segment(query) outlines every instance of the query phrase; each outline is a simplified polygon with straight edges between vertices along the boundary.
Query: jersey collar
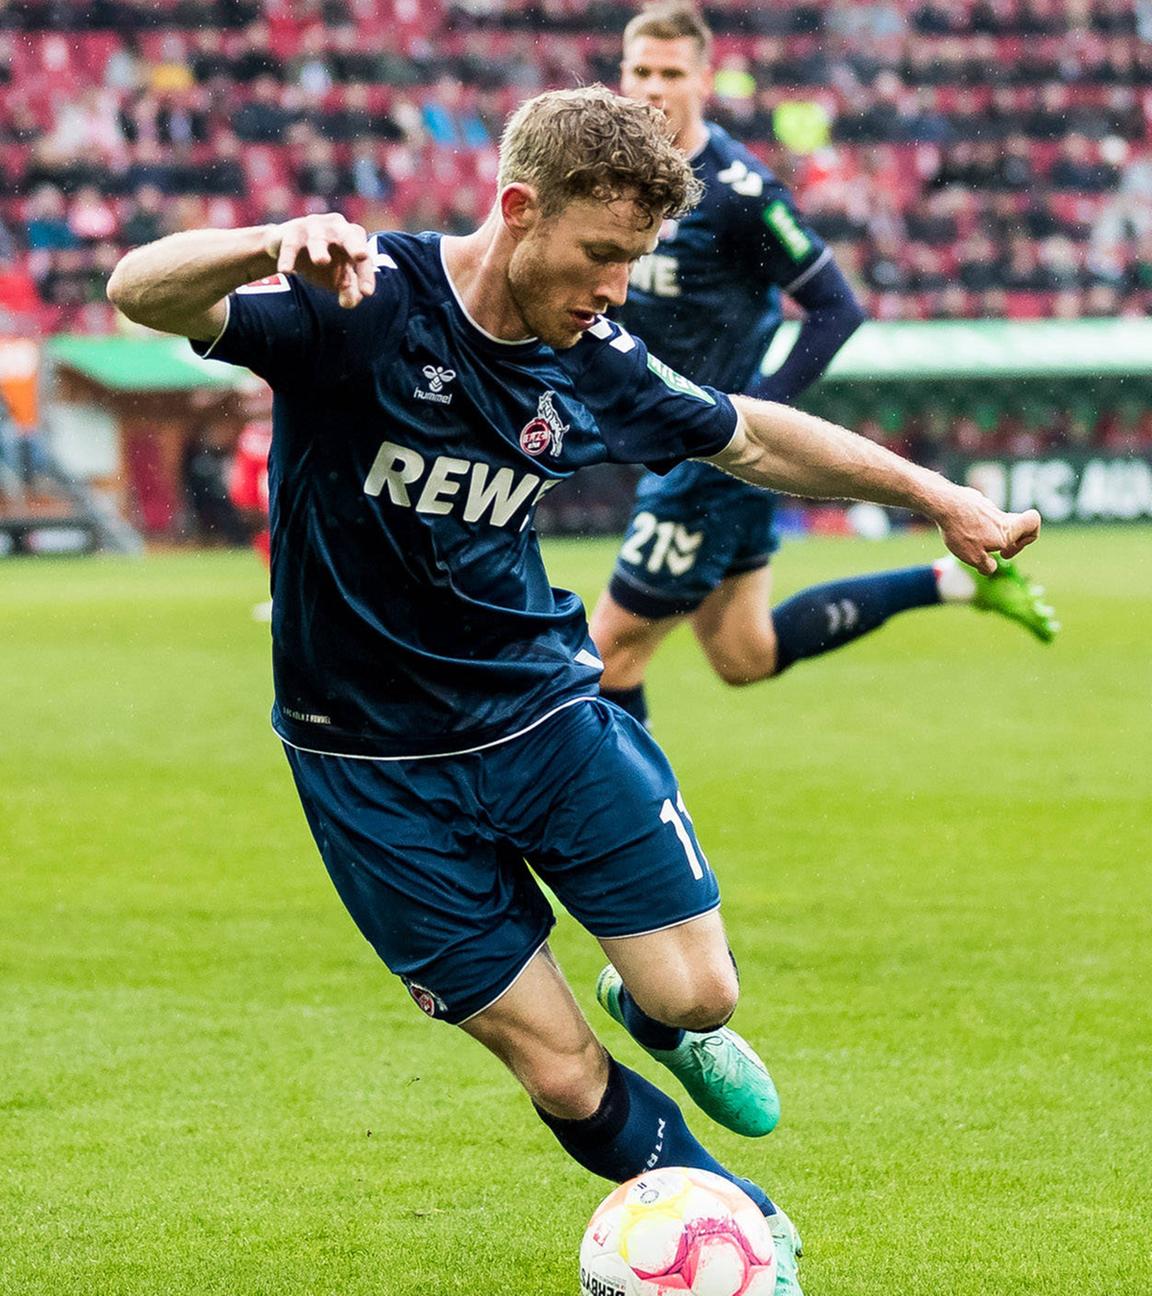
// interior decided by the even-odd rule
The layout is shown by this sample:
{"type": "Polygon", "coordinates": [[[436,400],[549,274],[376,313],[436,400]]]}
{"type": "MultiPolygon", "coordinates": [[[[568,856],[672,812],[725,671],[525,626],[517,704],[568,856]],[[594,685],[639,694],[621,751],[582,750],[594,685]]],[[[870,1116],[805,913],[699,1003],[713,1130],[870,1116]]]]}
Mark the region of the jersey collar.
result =
{"type": "Polygon", "coordinates": [[[451,302],[467,330],[475,336],[475,341],[509,357],[524,355],[539,350],[542,344],[537,337],[515,340],[501,339],[487,331],[475,321],[465,306],[448,271],[444,255],[443,236],[436,236],[439,269],[450,294],[451,302]]]}

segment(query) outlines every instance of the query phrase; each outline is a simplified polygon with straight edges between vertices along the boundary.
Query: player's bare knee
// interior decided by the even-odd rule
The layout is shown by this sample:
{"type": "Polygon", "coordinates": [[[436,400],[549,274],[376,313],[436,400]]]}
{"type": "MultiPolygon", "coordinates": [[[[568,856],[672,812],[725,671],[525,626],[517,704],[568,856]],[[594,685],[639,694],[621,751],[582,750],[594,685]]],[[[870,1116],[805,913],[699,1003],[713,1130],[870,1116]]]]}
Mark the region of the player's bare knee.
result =
{"type": "Polygon", "coordinates": [[[678,1019],[670,1024],[679,1026],[689,1031],[705,1031],[725,1024],[732,1016],[737,1005],[738,995],[734,990],[731,994],[717,992],[707,996],[700,996],[696,1001],[678,1014],[678,1019]]]}
{"type": "Polygon", "coordinates": [[[607,1069],[607,1060],[601,1045],[593,1039],[580,1048],[570,1052],[552,1051],[534,1060],[532,1067],[518,1070],[518,1077],[534,1103],[552,1115],[565,1119],[582,1119],[594,1114],[602,1096],[607,1069]]]}
{"type": "Polygon", "coordinates": [[[659,1001],[650,1008],[640,1003],[645,1012],[664,1024],[694,1031],[704,1030],[724,1024],[732,1015],[738,1002],[739,988],[734,970],[722,968],[712,974],[694,975],[691,980],[666,988],[659,1001]]]}
{"type": "Polygon", "coordinates": [[[714,672],[722,683],[730,687],[737,688],[743,687],[754,682],[753,677],[743,670],[738,668],[732,663],[722,661],[712,663],[714,672]]]}
{"type": "Polygon", "coordinates": [[[775,653],[769,658],[759,658],[754,661],[745,660],[735,661],[727,659],[713,660],[712,664],[715,673],[724,684],[737,688],[745,687],[762,681],[772,676],[775,672],[775,653]]]}

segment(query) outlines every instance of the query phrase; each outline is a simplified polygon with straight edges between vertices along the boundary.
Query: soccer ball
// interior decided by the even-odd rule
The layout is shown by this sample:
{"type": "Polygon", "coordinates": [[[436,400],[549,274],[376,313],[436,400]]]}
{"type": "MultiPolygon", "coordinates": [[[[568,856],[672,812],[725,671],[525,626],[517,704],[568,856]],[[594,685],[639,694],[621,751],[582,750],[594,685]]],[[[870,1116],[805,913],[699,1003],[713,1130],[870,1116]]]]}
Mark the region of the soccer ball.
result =
{"type": "Polygon", "coordinates": [[[753,1296],[773,1296],[777,1262],[768,1222],[751,1199],[739,1188],[717,1174],[694,1168],[664,1167],[618,1186],[595,1210],[580,1248],[580,1285],[583,1296],[753,1296]]]}

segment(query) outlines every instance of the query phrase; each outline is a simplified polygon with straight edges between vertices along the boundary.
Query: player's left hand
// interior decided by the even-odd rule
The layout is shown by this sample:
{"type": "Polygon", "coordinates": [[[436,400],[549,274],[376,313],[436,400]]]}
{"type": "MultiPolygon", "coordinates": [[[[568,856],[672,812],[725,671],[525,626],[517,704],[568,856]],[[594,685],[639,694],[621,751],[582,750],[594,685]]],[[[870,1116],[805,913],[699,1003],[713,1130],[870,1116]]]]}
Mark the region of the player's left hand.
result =
{"type": "Polygon", "coordinates": [[[947,511],[936,519],[945,543],[950,551],[963,562],[990,576],[995,570],[994,552],[1006,558],[1012,558],[1037,538],[1041,527],[1041,515],[1034,509],[1013,513],[1003,511],[977,490],[967,487],[958,487],[950,499],[947,511]]]}

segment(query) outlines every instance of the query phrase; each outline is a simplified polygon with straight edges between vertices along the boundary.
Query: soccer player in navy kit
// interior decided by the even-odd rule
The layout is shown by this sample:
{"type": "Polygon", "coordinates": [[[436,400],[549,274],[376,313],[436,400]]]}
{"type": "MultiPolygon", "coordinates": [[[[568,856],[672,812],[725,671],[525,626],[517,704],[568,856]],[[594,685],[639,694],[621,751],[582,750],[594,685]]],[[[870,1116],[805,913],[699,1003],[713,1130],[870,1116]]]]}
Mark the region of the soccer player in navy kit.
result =
{"type": "MultiPolygon", "coordinates": [[[[622,93],[663,108],[679,147],[706,188],[702,202],[682,220],[665,223],[656,250],[633,267],[629,302],[613,316],[646,341],[663,360],[696,381],[774,401],[794,402],[822,373],[865,315],[828,249],[798,211],[789,192],[755,156],[702,114],[711,91],[711,32],[691,6],[674,1],[645,9],[628,23],[623,38],[622,93]],[[776,373],[761,375],[762,361],[780,321],[782,292],[803,308],[804,318],[796,342],[776,373]]],[[[691,461],[662,476],[648,473],[640,481],[627,532],[610,581],[591,618],[592,633],[605,664],[602,692],[645,723],[648,712],[643,683],[649,662],[668,633],[687,618],[718,677],[739,686],[777,675],[798,660],[827,653],[875,630],[897,611],[961,601],[1014,618],[1047,642],[1057,629],[1040,591],[1005,560],[990,577],[958,565],[955,560],[841,580],[801,591],[773,609],[771,558],[778,545],[773,498],[704,464],[691,461]]]]}
{"type": "Polygon", "coordinates": [[[740,1183],[767,1215],[778,1245],[778,1296],[797,1294],[795,1230],[758,1185],[723,1168],[692,1135],[674,1101],[606,1054],[584,1018],[545,943],[554,917],[529,865],[600,942],[622,979],[617,1007],[635,1035],[664,1031],[660,1055],[713,1118],[746,1134],[764,1134],[776,1122],[776,1094],[761,1061],[727,1027],[739,986],[719,915],[717,885],[670,767],[642,726],[598,697],[599,664],[578,598],[548,584],[531,521],[541,495],[583,465],[609,460],[643,463],[659,471],[698,454],[765,486],[832,496],[856,495],[925,512],[961,558],[985,568],[1036,538],[1039,514],[1006,514],[984,499],[838,428],[784,407],[728,396],[683,379],[601,312],[625,300],[629,267],[654,246],[661,221],[688,209],[699,189],[655,110],[597,87],[545,94],[520,107],[503,134],[498,197],[483,226],[467,237],[367,233],[332,213],[259,228],[183,232],[129,253],[114,271],[107,293],[130,319],[193,339],[199,352],[254,368],[276,392],[270,462],[275,728],[283,741],[306,815],[332,880],[359,927],[425,1012],[460,1026],[509,1066],[562,1146],[586,1169],[618,1181],[662,1164],[705,1167],[740,1183]]]}

